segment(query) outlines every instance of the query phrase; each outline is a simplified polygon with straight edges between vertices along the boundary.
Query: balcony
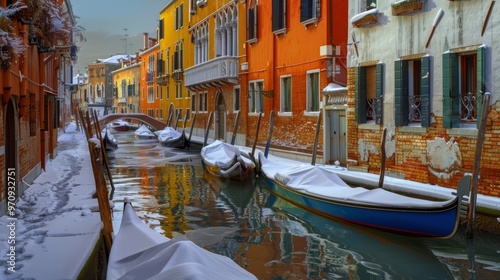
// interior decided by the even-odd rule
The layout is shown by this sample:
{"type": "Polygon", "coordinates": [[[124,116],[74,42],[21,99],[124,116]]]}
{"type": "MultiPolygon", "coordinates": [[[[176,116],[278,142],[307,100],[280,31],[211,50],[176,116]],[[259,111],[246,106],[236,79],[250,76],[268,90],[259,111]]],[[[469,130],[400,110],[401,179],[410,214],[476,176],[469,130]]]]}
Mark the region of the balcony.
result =
{"type": "Polygon", "coordinates": [[[358,14],[351,18],[351,23],[354,28],[358,28],[367,26],[371,26],[378,23],[378,10],[376,9],[372,9],[358,14]]]}
{"type": "Polygon", "coordinates": [[[118,98],[118,103],[120,104],[121,103],[126,104],[127,103],[127,99],[125,98],[118,98]]]}
{"type": "Polygon", "coordinates": [[[238,84],[238,58],[230,56],[222,56],[186,69],[185,74],[185,85],[193,90],[204,88],[229,84],[238,84]]]}

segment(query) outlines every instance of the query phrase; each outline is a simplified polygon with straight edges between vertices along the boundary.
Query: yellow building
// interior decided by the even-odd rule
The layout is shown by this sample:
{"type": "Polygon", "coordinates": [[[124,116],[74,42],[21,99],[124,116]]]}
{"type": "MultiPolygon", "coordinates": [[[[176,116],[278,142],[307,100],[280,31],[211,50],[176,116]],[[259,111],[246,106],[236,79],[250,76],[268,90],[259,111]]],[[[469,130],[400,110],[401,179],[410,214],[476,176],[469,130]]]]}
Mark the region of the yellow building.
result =
{"type": "MultiPolygon", "coordinates": [[[[214,112],[214,126],[210,136],[216,139],[222,139],[229,141],[233,130],[236,114],[242,108],[239,81],[239,71],[240,59],[245,52],[242,45],[239,41],[244,42],[245,37],[240,28],[241,23],[240,14],[246,11],[241,1],[189,1],[190,27],[189,26],[190,39],[186,45],[190,46],[192,51],[184,55],[189,58],[185,66],[185,85],[190,91],[192,108],[202,120],[206,120],[210,113],[214,112]]],[[[237,139],[237,144],[246,144],[244,118],[240,123],[240,133],[237,139]]],[[[206,127],[204,123],[197,120],[197,127],[202,130],[206,127]]]]}
{"type": "Polygon", "coordinates": [[[164,98],[160,99],[160,105],[164,112],[166,120],[175,119],[168,125],[181,127],[190,125],[191,121],[191,96],[184,84],[184,72],[187,65],[191,65],[193,59],[187,54],[191,53],[192,46],[191,41],[191,35],[189,32],[189,3],[195,1],[173,0],[163,7],[160,12],[160,20],[158,34],[159,45],[157,78],[159,90],[163,93],[164,98]],[[184,124],[184,118],[187,114],[188,120],[184,124]]]}
{"type": "Polygon", "coordinates": [[[112,109],[113,113],[139,113],[139,100],[140,78],[140,62],[139,57],[121,61],[121,68],[112,72],[114,89],[113,90],[113,107],[112,109]]]}

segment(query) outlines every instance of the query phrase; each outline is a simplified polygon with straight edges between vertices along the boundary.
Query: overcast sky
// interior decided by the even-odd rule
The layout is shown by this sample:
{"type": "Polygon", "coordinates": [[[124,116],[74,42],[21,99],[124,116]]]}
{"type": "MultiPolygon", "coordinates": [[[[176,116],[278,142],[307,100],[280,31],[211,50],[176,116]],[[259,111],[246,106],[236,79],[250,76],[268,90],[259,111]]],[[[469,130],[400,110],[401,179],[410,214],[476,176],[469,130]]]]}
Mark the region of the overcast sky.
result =
{"type": "Polygon", "coordinates": [[[171,0],[71,0],[73,7],[73,12],[77,20],[77,24],[85,29],[84,36],[87,41],[76,44],[80,47],[78,54],[78,62],[75,68],[75,74],[87,72],[85,67],[99,58],[106,58],[119,53],[124,53],[133,54],[143,48],[143,32],[149,33],[151,37],[156,37],[156,27],[158,23],[160,10],[171,0]]]}

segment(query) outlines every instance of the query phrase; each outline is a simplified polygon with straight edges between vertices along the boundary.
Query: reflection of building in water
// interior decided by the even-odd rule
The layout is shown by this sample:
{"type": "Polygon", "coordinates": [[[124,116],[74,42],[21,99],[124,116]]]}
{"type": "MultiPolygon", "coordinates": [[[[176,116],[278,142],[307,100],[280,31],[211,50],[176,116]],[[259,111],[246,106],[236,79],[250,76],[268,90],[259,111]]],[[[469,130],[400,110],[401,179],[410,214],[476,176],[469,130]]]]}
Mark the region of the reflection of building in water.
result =
{"type": "Polygon", "coordinates": [[[155,196],[160,206],[159,212],[163,217],[160,223],[165,235],[171,239],[175,233],[183,233],[187,230],[191,229],[186,218],[185,207],[189,202],[193,185],[191,178],[193,177],[194,169],[195,167],[191,165],[169,165],[154,168],[155,172],[154,187],[156,194],[155,196]]]}

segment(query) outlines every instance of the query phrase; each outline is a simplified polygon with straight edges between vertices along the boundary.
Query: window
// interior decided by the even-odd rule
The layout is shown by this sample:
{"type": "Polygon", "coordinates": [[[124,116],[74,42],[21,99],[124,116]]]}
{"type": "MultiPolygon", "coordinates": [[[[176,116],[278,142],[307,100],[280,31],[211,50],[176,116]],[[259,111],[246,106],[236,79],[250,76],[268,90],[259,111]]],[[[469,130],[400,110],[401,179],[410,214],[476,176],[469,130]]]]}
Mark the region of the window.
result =
{"type": "Polygon", "coordinates": [[[377,0],[361,0],[362,4],[362,11],[367,11],[372,9],[376,9],[377,7],[377,0]]]}
{"type": "Polygon", "coordinates": [[[165,75],[169,75],[170,73],[169,64],[170,66],[170,48],[167,48],[166,50],[165,63],[165,67],[164,71],[165,75]]]}
{"type": "Polygon", "coordinates": [[[230,7],[219,12],[216,16],[215,48],[215,52],[216,56],[237,56],[237,44],[238,33],[237,35],[238,28],[237,24],[238,20],[236,7],[235,9],[230,7]]]}
{"type": "Polygon", "coordinates": [[[443,124],[445,128],[469,127],[478,125],[477,118],[482,110],[482,100],[485,89],[485,72],[486,46],[481,46],[474,51],[456,52],[451,51],[443,54],[443,124]]]}
{"type": "Polygon", "coordinates": [[[284,113],[287,112],[291,112],[291,101],[292,97],[291,84],[291,76],[287,75],[289,76],[283,76],[281,77],[280,88],[280,112],[284,113]]]}
{"type": "Polygon", "coordinates": [[[192,93],[191,96],[191,110],[192,112],[196,112],[197,111],[196,108],[197,108],[196,105],[196,93],[192,93]]]}
{"type": "Polygon", "coordinates": [[[174,24],[175,30],[179,30],[182,26],[183,28],[183,4],[180,4],[175,10],[174,24]]]}
{"type": "Polygon", "coordinates": [[[175,71],[179,71],[183,69],[183,65],[182,56],[183,49],[182,42],[178,42],[175,47],[176,47],[175,51],[173,55],[173,70],[175,71]]]}
{"type": "Polygon", "coordinates": [[[159,24],[159,29],[158,34],[159,32],[159,38],[160,40],[164,38],[164,19],[160,19],[159,24]]]}
{"type": "Polygon", "coordinates": [[[148,92],[148,98],[147,102],[149,103],[153,103],[154,101],[154,87],[151,86],[147,88],[148,92]]]}
{"type": "Polygon", "coordinates": [[[318,20],[320,16],[321,8],[320,10],[321,5],[321,1],[319,0],[301,0],[300,9],[300,20],[303,24],[307,25],[312,23],[317,24],[318,20]]]}
{"type": "Polygon", "coordinates": [[[249,113],[256,113],[263,112],[264,110],[264,97],[263,99],[264,88],[263,81],[253,81],[249,83],[249,113]]]}
{"type": "Polygon", "coordinates": [[[423,127],[430,127],[430,57],[422,57],[421,59],[409,60],[395,60],[395,122],[396,126],[406,126],[410,124],[419,124],[423,127]]]}
{"type": "MultiPolygon", "coordinates": [[[[195,30],[193,30],[194,48],[194,58],[195,64],[199,64],[208,61],[208,24],[206,23],[201,26],[195,30]]],[[[221,34],[217,32],[216,36],[221,36],[221,34]]]]}
{"type": "Polygon", "coordinates": [[[233,111],[240,111],[241,109],[241,96],[240,87],[238,86],[239,87],[234,87],[233,92],[233,111]]]}
{"type": "Polygon", "coordinates": [[[199,102],[198,100],[199,108],[198,112],[206,112],[208,111],[207,100],[207,92],[201,92],[203,93],[199,93],[199,102]]]}
{"type": "Polygon", "coordinates": [[[247,40],[249,43],[253,43],[257,42],[257,38],[258,32],[257,34],[258,20],[257,13],[258,9],[258,5],[254,3],[257,1],[252,1],[253,5],[250,5],[247,11],[247,40]]]}
{"type": "Polygon", "coordinates": [[[355,119],[358,124],[367,123],[371,123],[382,124],[383,102],[383,64],[378,64],[376,65],[356,67],[355,88],[355,119]]]}
{"type": "Polygon", "coordinates": [[[277,35],[286,33],[286,0],[272,0],[272,31],[277,35]]]}
{"type": "Polygon", "coordinates": [[[196,14],[197,5],[196,4],[197,0],[190,0],[189,3],[190,14],[194,15],[195,14],[196,14]]]}
{"type": "Polygon", "coordinates": [[[150,83],[154,81],[154,72],[155,56],[156,55],[152,54],[148,56],[148,66],[147,73],[146,82],[150,82],[150,83]]]}
{"type": "Polygon", "coordinates": [[[127,89],[126,80],[124,79],[122,79],[121,84],[121,91],[118,95],[118,98],[123,98],[125,97],[126,87],[127,89]]]}
{"type": "Polygon", "coordinates": [[[307,105],[306,111],[311,112],[318,112],[319,110],[320,95],[319,84],[319,74],[318,70],[313,72],[308,72],[306,76],[306,86],[307,102],[306,107],[307,105]]]}
{"type": "Polygon", "coordinates": [[[176,99],[182,99],[182,85],[178,83],[175,84],[176,94],[176,99]]]}

